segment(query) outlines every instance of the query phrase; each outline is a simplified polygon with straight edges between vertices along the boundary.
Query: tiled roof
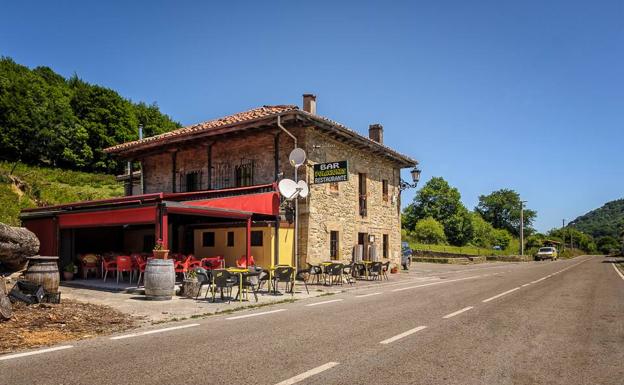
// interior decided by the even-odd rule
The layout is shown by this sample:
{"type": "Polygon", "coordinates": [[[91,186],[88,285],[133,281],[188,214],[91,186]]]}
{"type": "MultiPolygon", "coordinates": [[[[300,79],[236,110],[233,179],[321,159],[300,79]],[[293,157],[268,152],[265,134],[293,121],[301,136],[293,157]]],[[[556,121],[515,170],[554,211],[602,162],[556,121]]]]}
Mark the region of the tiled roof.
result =
{"type": "Polygon", "coordinates": [[[108,153],[117,153],[135,147],[156,142],[164,142],[171,138],[180,137],[227,126],[254,120],[289,111],[297,110],[299,107],[292,105],[278,105],[274,106],[265,106],[242,112],[216,119],[188,126],[158,135],[134,141],[123,143],[103,150],[108,153]]]}
{"type": "Polygon", "coordinates": [[[129,151],[137,150],[145,146],[150,147],[176,139],[184,140],[184,137],[204,133],[223,128],[230,127],[234,128],[238,125],[256,120],[260,120],[285,113],[295,113],[316,123],[329,125],[333,131],[339,133],[344,137],[374,149],[380,150],[387,155],[407,165],[414,165],[419,163],[412,158],[396,151],[387,146],[376,142],[337,122],[327,118],[300,110],[294,105],[277,105],[273,106],[265,106],[189,126],[158,135],[139,140],[123,143],[103,150],[108,153],[121,153],[129,151]]]}

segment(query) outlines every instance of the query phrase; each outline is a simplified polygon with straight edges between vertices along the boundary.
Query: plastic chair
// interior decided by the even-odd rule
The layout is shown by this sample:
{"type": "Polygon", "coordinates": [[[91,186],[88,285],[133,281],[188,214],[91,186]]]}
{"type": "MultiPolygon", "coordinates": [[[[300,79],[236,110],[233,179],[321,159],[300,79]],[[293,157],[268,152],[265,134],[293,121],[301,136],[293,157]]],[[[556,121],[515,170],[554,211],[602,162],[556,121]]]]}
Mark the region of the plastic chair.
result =
{"type": "Polygon", "coordinates": [[[209,286],[209,290],[207,291],[206,296],[207,296],[211,286],[212,282],[212,276],[211,271],[209,271],[205,269],[200,267],[196,267],[191,270],[194,271],[200,286],[199,287],[196,297],[196,301],[201,293],[201,291],[203,286],[207,285],[209,286]]]}
{"type": "Polygon", "coordinates": [[[388,273],[390,262],[388,261],[382,264],[381,274],[384,279],[389,280],[388,276],[387,272],[388,273]]]}
{"type": "Polygon", "coordinates": [[[119,283],[119,279],[120,273],[122,276],[124,272],[128,272],[129,274],[129,279],[131,284],[132,282],[132,270],[133,272],[132,260],[130,256],[118,256],[117,255],[116,260],[117,283],[119,283]]]}
{"type": "Polygon", "coordinates": [[[228,304],[231,300],[232,288],[238,284],[237,277],[233,275],[225,269],[212,270],[212,301],[214,304],[215,300],[216,290],[219,289],[221,293],[221,298],[223,301],[223,290],[228,291],[228,304]]]}
{"type": "Polygon", "coordinates": [[[210,257],[202,258],[200,262],[201,262],[201,266],[199,267],[202,267],[207,270],[221,269],[224,268],[224,261],[225,261],[223,256],[217,256],[213,257],[210,257]]]}
{"type": "Polygon", "coordinates": [[[103,281],[106,282],[107,275],[109,271],[112,272],[117,272],[117,264],[116,260],[107,260],[107,259],[103,257],[102,260],[102,270],[104,274],[103,281]]]}
{"type": "Polygon", "coordinates": [[[145,272],[145,270],[147,263],[146,259],[141,255],[137,255],[135,259],[137,270],[138,272],[137,287],[139,286],[145,272]]]}
{"type": "Polygon", "coordinates": [[[174,269],[176,274],[181,273],[185,279],[190,268],[191,262],[194,256],[190,255],[184,259],[184,261],[182,261],[176,260],[174,267],[174,269]]]}
{"type": "Polygon", "coordinates": [[[310,277],[312,277],[312,282],[316,277],[317,283],[320,283],[320,280],[323,275],[323,271],[321,267],[316,265],[313,265],[309,263],[307,263],[308,268],[307,271],[310,277]]]}
{"type": "Polygon", "coordinates": [[[279,266],[274,269],[273,275],[273,282],[274,294],[277,294],[278,288],[278,283],[282,282],[286,283],[286,290],[288,293],[288,284],[291,284],[291,288],[290,291],[293,296],[294,294],[294,278],[293,276],[294,268],[289,266],[279,266]]]}
{"type": "Polygon", "coordinates": [[[89,271],[95,273],[97,278],[99,257],[94,254],[84,254],[79,257],[80,265],[83,279],[87,279],[89,271]]]}
{"type": "MultiPolygon", "coordinates": [[[[246,256],[241,256],[236,262],[237,267],[242,268],[247,268],[247,260],[246,256]]],[[[254,256],[250,256],[249,259],[249,266],[255,266],[254,256]]]]}
{"type": "Polygon", "coordinates": [[[380,262],[373,262],[370,268],[369,269],[368,275],[369,279],[375,280],[379,278],[381,278],[382,270],[382,263],[380,262]]]}
{"type": "Polygon", "coordinates": [[[343,268],[343,264],[341,263],[333,263],[327,267],[326,271],[326,275],[329,280],[330,286],[334,284],[342,283],[343,268]]]}
{"type": "Polygon", "coordinates": [[[352,262],[348,264],[343,266],[342,273],[342,280],[346,280],[351,286],[355,282],[355,278],[353,276],[353,269],[354,263],[352,262]]]}

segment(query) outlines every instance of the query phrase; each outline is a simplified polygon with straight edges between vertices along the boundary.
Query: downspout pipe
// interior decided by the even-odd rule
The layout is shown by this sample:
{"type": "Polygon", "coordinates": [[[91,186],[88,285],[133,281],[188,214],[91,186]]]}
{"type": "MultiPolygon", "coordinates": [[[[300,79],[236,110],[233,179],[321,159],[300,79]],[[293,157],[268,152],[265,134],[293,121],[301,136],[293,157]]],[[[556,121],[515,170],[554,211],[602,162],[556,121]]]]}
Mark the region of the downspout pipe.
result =
{"type": "MultiPolygon", "coordinates": [[[[297,273],[298,265],[298,198],[295,198],[295,202],[294,229],[294,264],[295,274],[297,273]]],[[[298,148],[298,142],[296,137],[281,124],[281,113],[277,117],[277,126],[284,132],[293,139],[294,143],[294,148],[298,148]]],[[[297,167],[295,167],[294,172],[294,181],[298,183],[298,176],[297,167]]]]}

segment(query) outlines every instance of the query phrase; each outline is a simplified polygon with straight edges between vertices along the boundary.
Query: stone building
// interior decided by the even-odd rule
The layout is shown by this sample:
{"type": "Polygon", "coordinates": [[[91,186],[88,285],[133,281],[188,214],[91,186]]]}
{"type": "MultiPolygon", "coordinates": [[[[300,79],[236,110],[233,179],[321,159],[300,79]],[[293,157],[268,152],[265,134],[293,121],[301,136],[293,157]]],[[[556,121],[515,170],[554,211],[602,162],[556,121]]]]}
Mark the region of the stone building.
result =
{"type": "MultiPolygon", "coordinates": [[[[298,266],[329,260],[350,260],[354,254],[366,258],[387,258],[396,263],[400,262],[400,203],[401,169],[415,167],[418,162],[383,145],[383,127],[377,123],[369,126],[369,137],[363,136],[345,126],[316,114],[316,96],[304,95],[302,109],[292,105],[265,106],[109,148],[106,152],[133,164],[131,172],[120,178],[127,184],[125,205],[142,205],[145,197],[154,197],[156,215],[155,223],[133,223],[130,215],[113,222],[118,228],[119,247],[131,252],[150,250],[155,239],[164,238],[170,250],[194,254],[198,257],[223,255],[230,266],[247,248],[259,266],[294,262],[294,237],[291,204],[282,200],[272,211],[251,207],[270,190],[275,194],[277,183],[284,178],[294,178],[295,169],[289,162],[289,154],[296,146],[306,151],[307,162],[298,169],[298,178],[308,182],[310,193],[305,199],[299,198],[298,266]],[[345,161],[347,165],[347,180],[333,183],[314,183],[314,165],[345,161]],[[199,212],[199,204],[217,207],[208,214],[199,212]],[[227,215],[216,209],[238,210],[227,215]],[[187,214],[202,214],[204,218],[183,216],[187,214]],[[176,214],[164,218],[167,212],[176,214]]],[[[70,245],[93,236],[84,227],[99,227],[93,218],[89,224],[86,215],[79,223],[65,220],[65,229],[75,225],[74,233],[65,240],[62,235],[55,242],[70,245]]],[[[22,219],[31,219],[31,228],[37,228],[37,218],[57,216],[58,210],[35,210],[24,214],[22,219]]],[[[67,246],[68,254],[81,252],[79,246],[67,246]]],[[[112,202],[97,205],[103,210],[112,210],[112,202]]],[[[82,208],[77,206],[62,215],[74,215],[82,208]]],[[[92,232],[102,235],[101,228],[92,232]]]]}
{"type": "MultiPolygon", "coordinates": [[[[307,262],[313,263],[333,259],[351,259],[354,253],[362,253],[364,257],[388,258],[398,264],[400,257],[400,169],[416,167],[418,162],[383,145],[383,127],[378,124],[370,125],[368,138],[338,123],[318,115],[316,111],[316,96],[304,94],[302,110],[293,105],[265,106],[222,118],[186,127],[161,135],[112,147],[106,151],[136,164],[142,173],[133,172],[133,178],[126,177],[127,183],[134,183],[143,194],[162,192],[183,192],[226,189],[278,182],[281,178],[294,178],[294,167],[289,164],[288,157],[295,141],[278,126],[278,116],[283,127],[297,138],[297,146],[306,151],[307,163],[298,169],[298,178],[306,181],[310,187],[310,194],[299,202],[299,239],[298,246],[299,264],[307,262]],[[314,184],[313,168],[316,163],[348,161],[348,180],[342,182],[314,184]]],[[[238,254],[227,255],[228,249],[215,244],[227,242],[227,233],[233,229],[211,226],[195,231],[193,252],[198,255],[209,254],[223,254],[231,258],[238,254]],[[214,232],[215,246],[203,247],[199,241],[205,232],[214,232]]],[[[292,258],[291,242],[284,240],[280,262],[292,258]]],[[[281,209],[281,231],[292,228],[286,217],[286,210],[281,209]]]]}

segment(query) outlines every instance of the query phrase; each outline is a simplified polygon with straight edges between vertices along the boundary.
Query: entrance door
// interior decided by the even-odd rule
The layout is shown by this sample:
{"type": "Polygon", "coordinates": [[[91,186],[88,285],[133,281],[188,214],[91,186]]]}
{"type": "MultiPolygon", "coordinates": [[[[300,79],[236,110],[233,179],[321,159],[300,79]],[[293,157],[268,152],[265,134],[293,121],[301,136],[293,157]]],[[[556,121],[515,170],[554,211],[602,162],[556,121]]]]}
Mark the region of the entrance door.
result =
{"type": "Polygon", "coordinates": [[[368,259],[368,233],[358,233],[358,246],[359,248],[361,244],[362,252],[362,259],[365,259],[364,260],[368,259]]]}

